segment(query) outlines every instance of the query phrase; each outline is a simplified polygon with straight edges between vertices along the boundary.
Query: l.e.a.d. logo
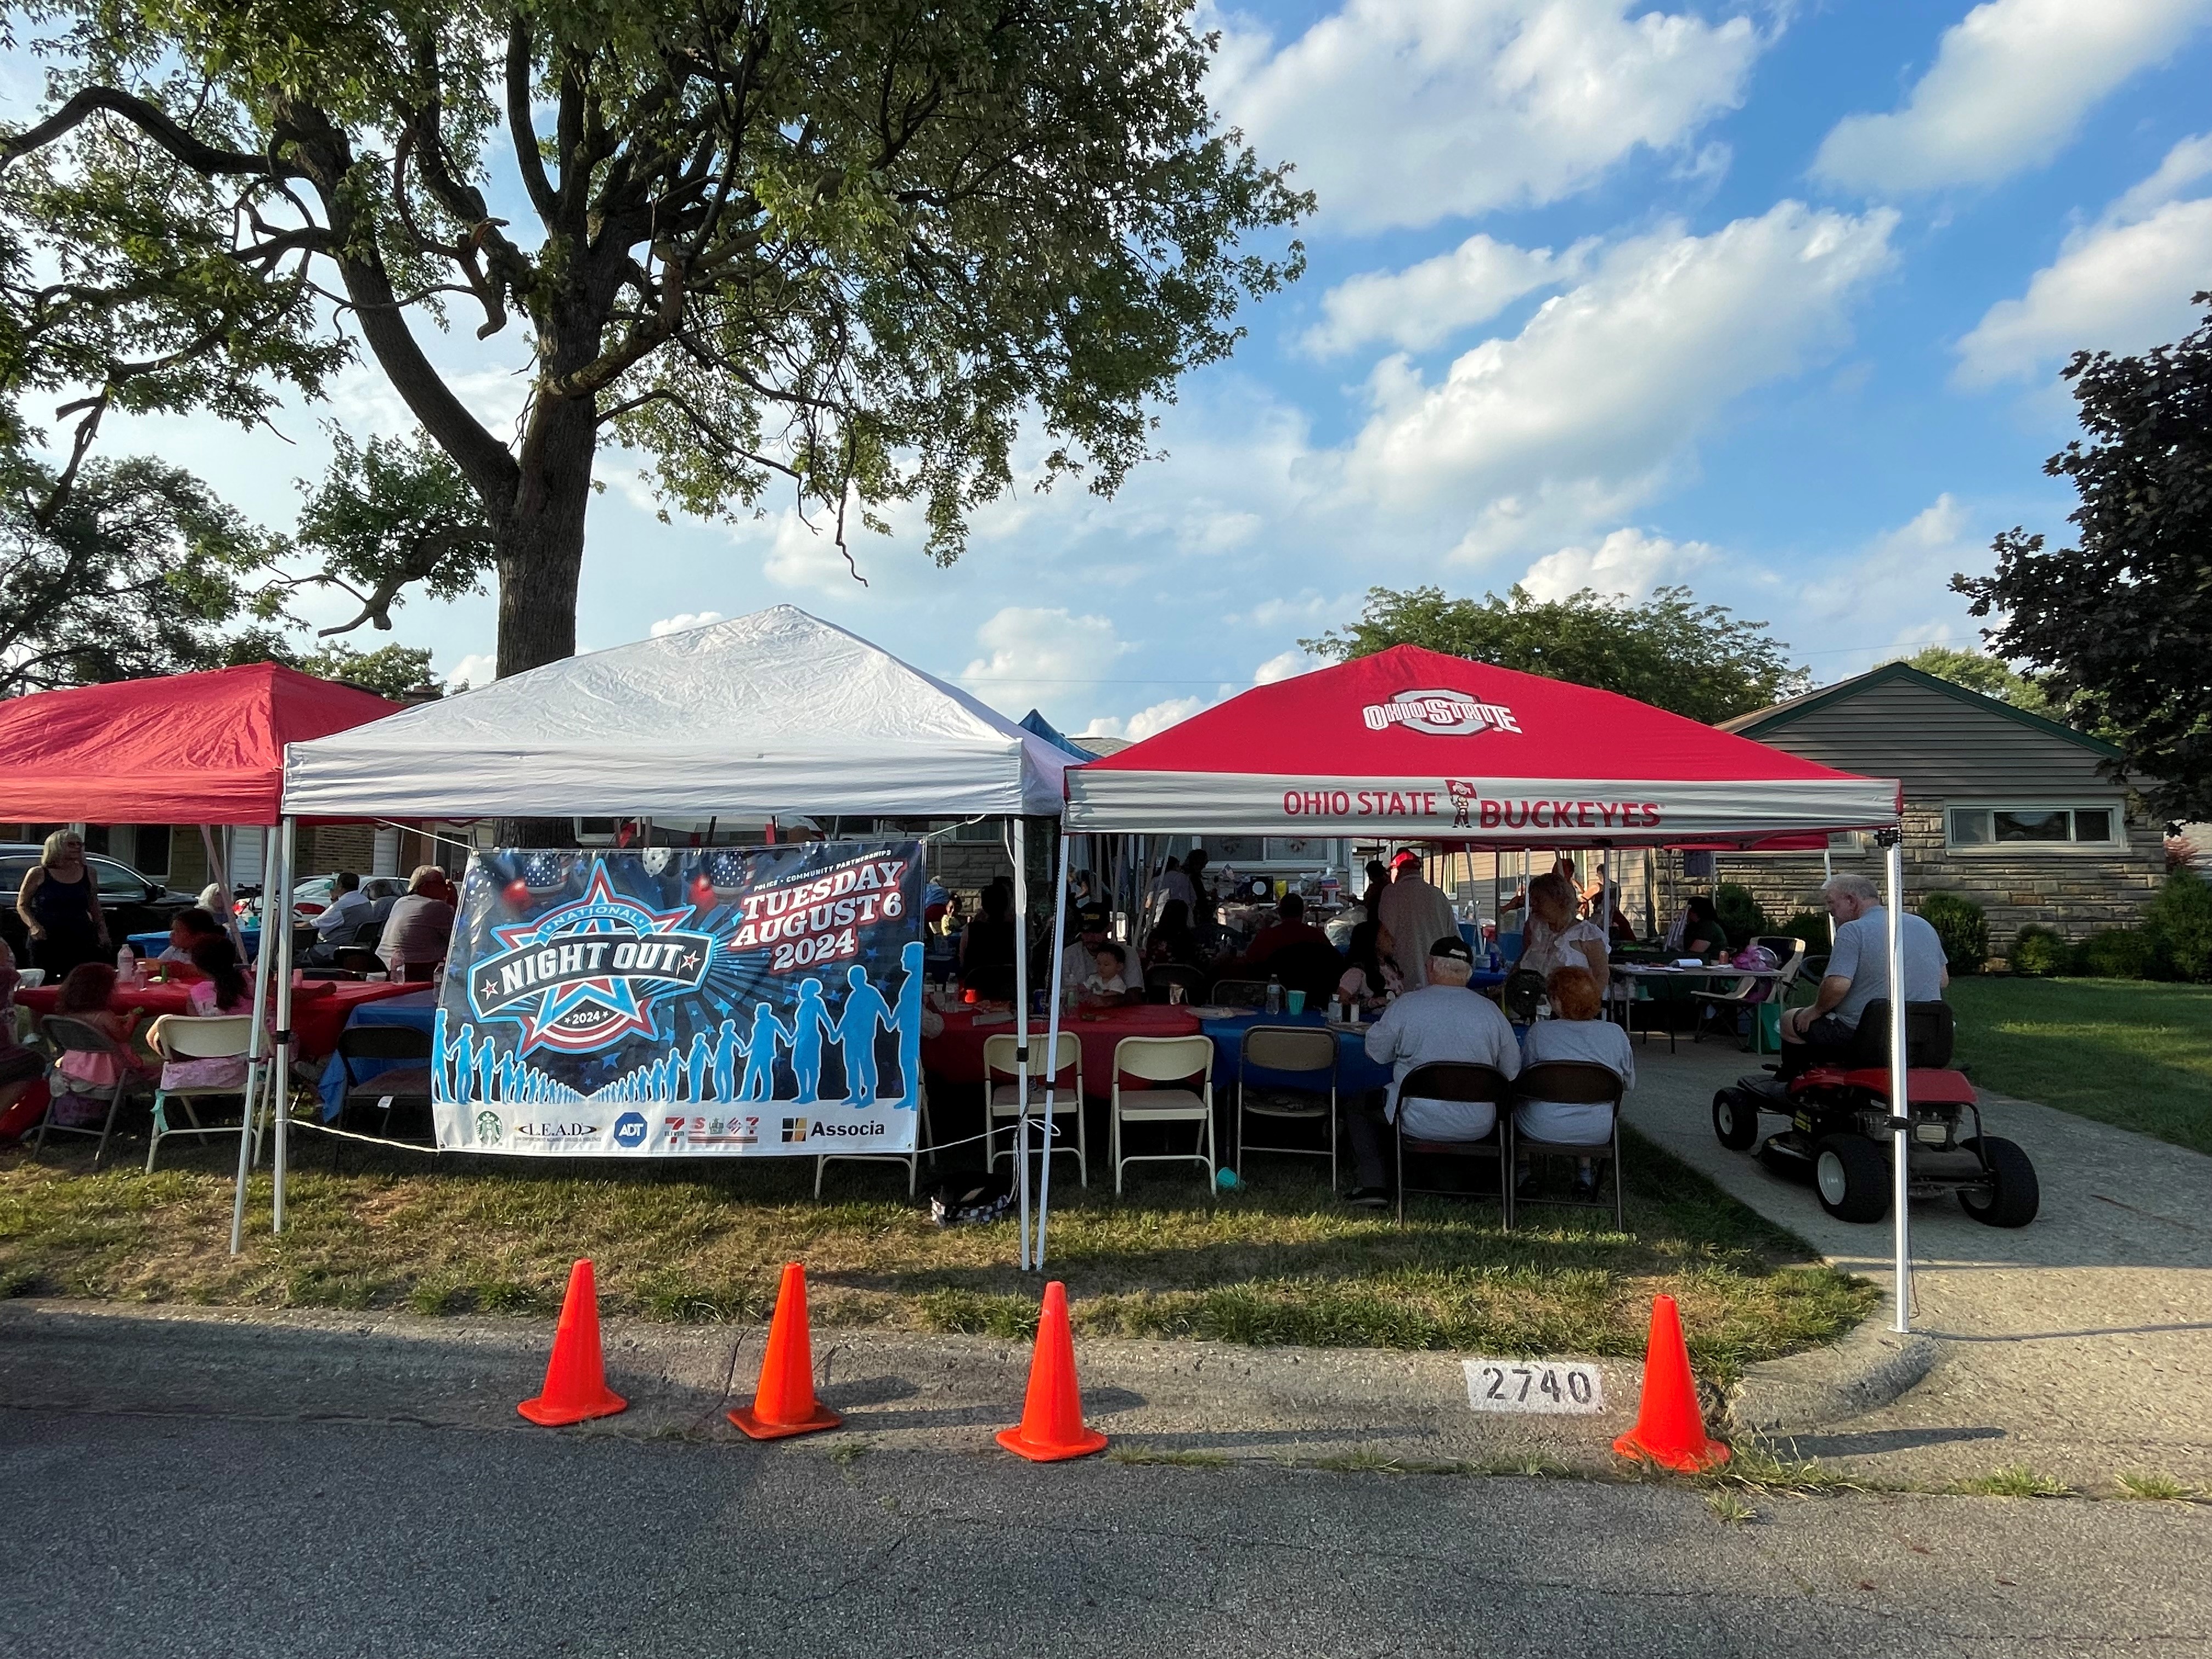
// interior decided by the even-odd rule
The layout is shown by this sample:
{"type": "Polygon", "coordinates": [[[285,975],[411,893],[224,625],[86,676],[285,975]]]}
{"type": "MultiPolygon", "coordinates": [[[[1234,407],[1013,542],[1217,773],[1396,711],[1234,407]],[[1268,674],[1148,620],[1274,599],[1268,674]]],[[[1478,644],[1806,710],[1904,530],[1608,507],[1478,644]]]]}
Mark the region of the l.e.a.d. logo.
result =
{"type": "Polygon", "coordinates": [[[1386,702],[1366,705],[1362,710],[1364,725],[1377,732],[1396,724],[1427,735],[1466,735],[1489,729],[1517,734],[1521,729],[1510,708],[1482,702],[1463,692],[1450,690],[1416,689],[1398,691],[1386,702]]]}
{"type": "Polygon", "coordinates": [[[690,906],[662,913],[613,890],[602,861],[596,860],[584,894],[531,922],[492,928],[502,948],[474,963],[469,979],[470,1004],[478,1018],[513,1020],[522,1026],[520,1052],[542,1048],[573,1054],[592,1053],[633,1035],[655,1036],[654,1006],[665,998],[696,991],[707,977],[715,949],[712,936],[682,927],[694,915],[690,906]]]}

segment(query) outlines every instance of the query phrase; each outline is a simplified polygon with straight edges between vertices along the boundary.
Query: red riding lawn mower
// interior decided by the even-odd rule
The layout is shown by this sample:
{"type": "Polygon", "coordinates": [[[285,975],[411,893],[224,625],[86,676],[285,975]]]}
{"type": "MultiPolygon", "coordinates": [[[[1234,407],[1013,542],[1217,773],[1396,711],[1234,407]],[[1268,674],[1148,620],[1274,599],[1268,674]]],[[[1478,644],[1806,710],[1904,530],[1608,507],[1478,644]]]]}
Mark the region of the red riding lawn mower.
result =
{"type": "MultiPolygon", "coordinates": [[[[1892,1204],[1893,1134],[1889,1060],[1890,1004],[1878,1000],[1867,1006],[1856,1027],[1857,1044],[1850,1054],[1785,1080],[1771,1073],[1745,1077],[1715,1095],[1711,1112],[1716,1134],[1724,1147],[1744,1152],[1759,1141],[1762,1113],[1787,1117],[1790,1123],[1766,1138],[1757,1154],[1770,1169],[1789,1179],[1810,1182],[1825,1212],[1841,1220],[1863,1224],[1881,1219],[1892,1204]]],[[[2039,1212],[2039,1188],[2033,1165],[2015,1142],[1984,1133],[1976,1092],[1963,1072],[1948,1068],[1954,1042],[1952,1010],[1941,1001],[1907,1004],[1909,1192],[1914,1198],[1954,1191],[1968,1215],[1992,1227],[2025,1227],[2039,1212]]]]}

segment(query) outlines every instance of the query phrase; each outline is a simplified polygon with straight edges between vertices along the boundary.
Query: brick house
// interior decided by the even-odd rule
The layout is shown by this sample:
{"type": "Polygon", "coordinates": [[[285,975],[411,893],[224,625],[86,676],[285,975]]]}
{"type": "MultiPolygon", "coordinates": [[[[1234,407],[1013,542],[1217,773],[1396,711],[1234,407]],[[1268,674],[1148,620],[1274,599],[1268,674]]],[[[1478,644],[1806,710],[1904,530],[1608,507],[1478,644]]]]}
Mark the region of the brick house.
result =
{"type": "MultiPolygon", "coordinates": [[[[2101,768],[2119,752],[2106,742],[1896,661],[1802,697],[1725,723],[1723,728],[1838,769],[1900,781],[1905,798],[1905,879],[1911,897],[1948,890],[1981,904],[1988,917],[1993,955],[2002,955],[2021,926],[2038,921],[2075,939],[2102,927],[2135,926],[2165,876],[2163,824],[2150,820],[2101,768]]],[[[1815,905],[1823,868],[1820,854],[1723,855],[1715,879],[1741,883],[1776,919],[1815,905]]],[[[1829,854],[1834,868],[1881,875],[1877,850],[1853,836],[1836,837],[1829,854]]]]}

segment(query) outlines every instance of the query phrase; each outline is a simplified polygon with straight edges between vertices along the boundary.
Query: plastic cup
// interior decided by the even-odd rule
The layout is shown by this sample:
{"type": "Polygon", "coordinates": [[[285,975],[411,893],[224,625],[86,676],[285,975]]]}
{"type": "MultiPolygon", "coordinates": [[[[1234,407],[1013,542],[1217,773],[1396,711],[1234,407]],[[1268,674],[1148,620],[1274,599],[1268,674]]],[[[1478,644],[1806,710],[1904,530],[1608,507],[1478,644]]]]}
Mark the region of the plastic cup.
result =
{"type": "Polygon", "coordinates": [[[1292,1015],[1300,1015],[1304,1011],[1306,994],[1302,989],[1289,989],[1286,993],[1287,1012],[1292,1015]]]}

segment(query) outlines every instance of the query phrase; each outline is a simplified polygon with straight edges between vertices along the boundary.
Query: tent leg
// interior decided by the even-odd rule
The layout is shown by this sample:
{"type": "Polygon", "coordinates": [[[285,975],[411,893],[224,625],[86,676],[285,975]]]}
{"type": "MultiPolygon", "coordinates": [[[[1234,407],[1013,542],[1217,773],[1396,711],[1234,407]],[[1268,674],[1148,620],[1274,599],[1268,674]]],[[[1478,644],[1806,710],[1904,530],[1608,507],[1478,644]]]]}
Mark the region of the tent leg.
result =
{"type": "Polygon", "coordinates": [[[1907,1024],[1902,937],[1903,884],[1901,831],[1880,831],[1886,850],[1888,979],[1891,1011],[1889,1077],[1893,1127],[1894,1331],[1909,1332],[1911,1320],[1909,1196],[1909,1151],[1911,1144],[1911,1109],[1908,1081],[1907,1024]]]}
{"type": "MultiPolygon", "coordinates": [[[[293,950],[291,921],[296,820],[288,816],[283,821],[280,884],[277,895],[278,975],[275,988],[276,1024],[269,1098],[274,1129],[272,1231],[280,1234],[283,1231],[289,1106],[289,1069],[294,1044],[291,1029],[293,950]]],[[[264,898],[264,939],[269,924],[267,905],[264,898]]]]}
{"type": "Polygon", "coordinates": [[[1025,1270],[1030,1267],[1029,1148],[1029,1039],[1027,911],[1025,821],[1018,816],[1011,820],[1014,880],[1013,927],[1015,958],[1016,1049],[1018,1111],[1016,1139],[1016,1152],[1020,1234],[1019,1266],[1025,1270]]]}
{"type": "MultiPolygon", "coordinates": [[[[257,1084],[262,1081],[264,1059],[267,1052],[266,1034],[270,980],[268,958],[262,960],[255,974],[249,1038],[248,1068],[244,1101],[229,1252],[234,1255],[241,1251],[247,1183],[258,1109],[257,1084]]],[[[265,842],[264,867],[264,937],[265,941],[268,898],[276,890],[278,839],[271,835],[265,842]]],[[[213,837],[206,825],[201,827],[212,860],[213,837]]]]}
{"type": "Polygon", "coordinates": [[[234,898],[228,879],[227,858],[218,852],[216,838],[212,826],[202,823],[199,829],[204,851],[208,859],[212,881],[219,888],[222,913],[217,919],[237,949],[240,963],[246,962],[242,931],[236,919],[234,898]]]}
{"type": "MultiPolygon", "coordinates": [[[[1054,1150],[1054,1083],[1057,1073],[1057,1042],[1060,1026],[1064,964],[1063,958],[1068,892],[1070,838],[1063,830],[1060,841],[1059,881],[1051,942],[1050,1000],[1048,1013],[1043,1127],[1044,1154],[1040,1179],[1035,1248],[1031,1256],[1035,1267],[1041,1271],[1045,1262],[1045,1241],[1054,1150]]],[[[1080,1140],[1080,1115],[1085,1108],[1079,1091],[1075,1104],[1080,1140]]]]}

